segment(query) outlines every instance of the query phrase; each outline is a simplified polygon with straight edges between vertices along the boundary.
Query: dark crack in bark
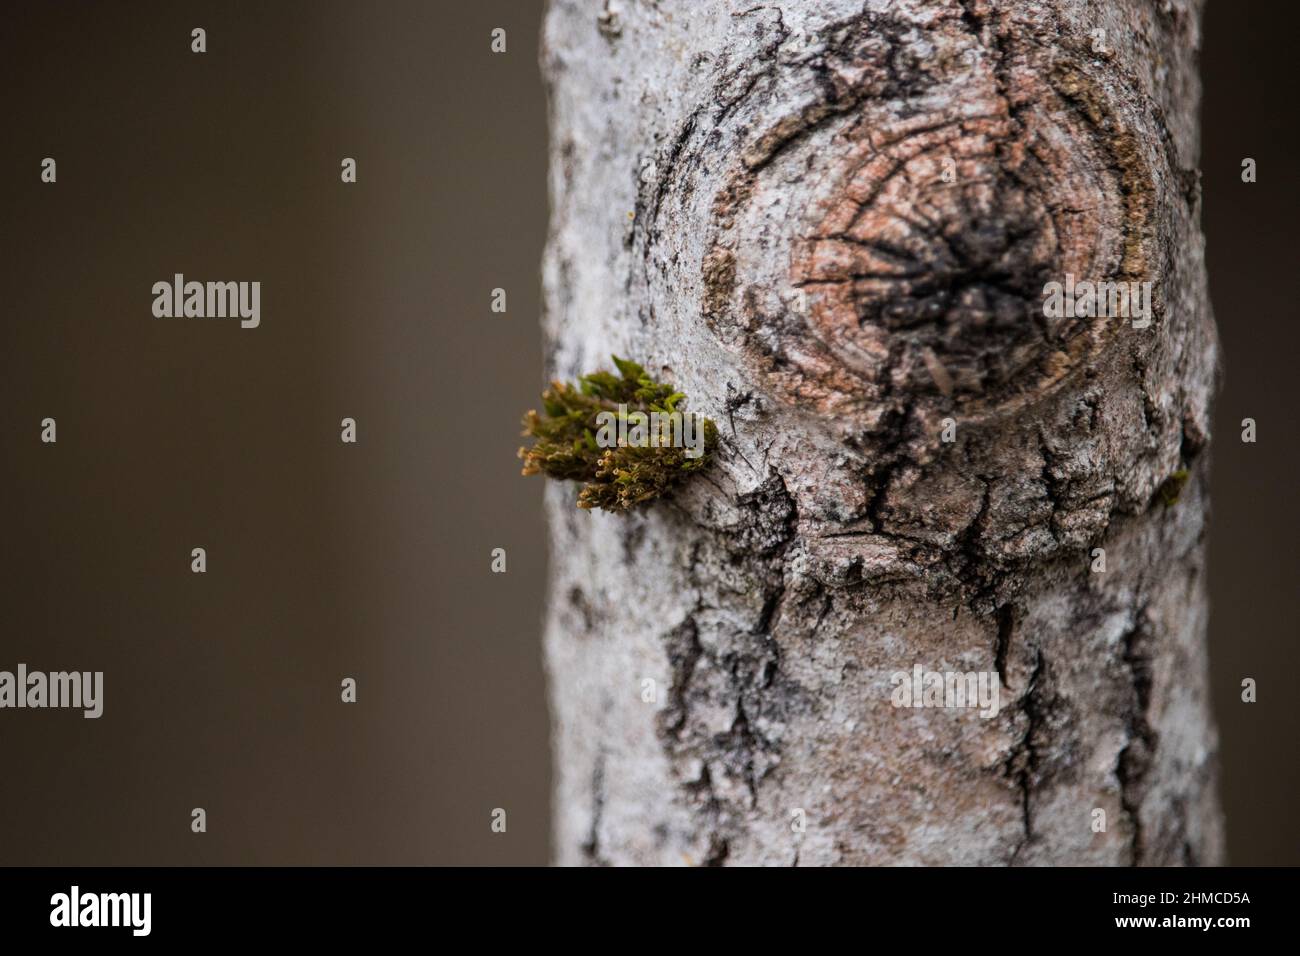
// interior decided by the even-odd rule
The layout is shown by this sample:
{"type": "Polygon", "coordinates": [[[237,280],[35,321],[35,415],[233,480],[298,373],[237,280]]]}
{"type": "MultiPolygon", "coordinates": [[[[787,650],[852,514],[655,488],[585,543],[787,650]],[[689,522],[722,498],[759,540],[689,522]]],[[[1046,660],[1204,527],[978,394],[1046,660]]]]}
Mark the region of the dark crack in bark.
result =
{"type": "Polygon", "coordinates": [[[680,772],[698,765],[698,774],[683,785],[683,791],[702,815],[700,830],[710,835],[710,849],[704,865],[723,865],[729,853],[727,836],[743,815],[757,806],[761,781],[778,764],[778,743],[759,729],[759,722],[780,724],[787,706],[799,706],[800,690],[782,676],[780,647],[774,635],[786,596],[785,555],[796,538],[797,515],[792,498],[780,476],[774,472],[753,491],[739,496],[740,522],[723,529],[695,527],[696,539],[690,558],[692,568],[712,555],[729,555],[728,561],[742,561],[763,595],[751,626],[745,632],[725,632],[706,643],[701,634],[701,615],[708,609],[698,603],[680,625],[665,635],[664,645],[672,672],[672,685],[667,705],[658,717],[659,736],[666,752],[680,772]],[[715,733],[698,711],[715,712],[720,707],[733,711],[727,730],[715,733]],[[736,800],[737,784],[746,797],[736,800]]]}
{"type": "Polygon", "coordinates": [[[602,749],[597,755],[593,768],[591,780],[591,794],[592,806],[590,827],[588,837],[582,847],[588,866],[609,866],[608,862],[602,856],[600,845],[600,829],[603,818],[605,802],[605,774],[606,754],[602,749]]]}
{"type": "Polygon", "coordinates": [[[1044,661],[1041,648],[1035,648],[1033,669],[1029,677],[1026,690],[1021,699],[1021,709],[1027,721],[1025,732],[1015,749],[1009,757],[1006,765],[1018,788],[1022,815],[1023,839],[1015,846],[1009,861],[1013,866],[1021,853],[1034,839],[1032,804],[1039,766],[1036,738],[1043,728],[1043,706],[1038,696],[1040,692],[1040,681],[1043,675],[1044,661]]]}
{"type": "Polygon", "coordinates": [[[1121,790],[1121,804],[1130,822],[1132,832],[1131,845],[1131,864],[1137,866],[1143,863],[1145,851],[1142,811],[1146,777],[1153,761],[1157,736],[1148,718],[1151,700],[1152,668],[1149,652],[1151,640],[1145,621],[1145,608],[1139,610],[1133,626],[1122,637],[1122,659],[1129,672],[1132,685],[1132,703],[1126,717],[1127,743],[1119,755],[1116,771],[1121,790]]]}

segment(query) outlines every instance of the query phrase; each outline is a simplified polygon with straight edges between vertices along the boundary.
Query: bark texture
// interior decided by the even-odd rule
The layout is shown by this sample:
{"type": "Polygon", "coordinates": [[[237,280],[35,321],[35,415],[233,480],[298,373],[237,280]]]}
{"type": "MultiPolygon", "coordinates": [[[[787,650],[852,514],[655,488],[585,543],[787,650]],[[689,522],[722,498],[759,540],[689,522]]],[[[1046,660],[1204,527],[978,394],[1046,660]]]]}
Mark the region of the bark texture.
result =
{"type": "Polygon", "coordinates": [[[720,461],[673,499],[624,518],[576,510],[573,487],[550,484],[551,590],[545,644],[554,722],[556,855],[561,864],[1209,864],[1222,858],[1207,685],[1205,565],[1207,446],[1217,355],[1200,236],[1196,62],[1200,9],[1192,0],[789,0],[765,3],[682,0],[555,0],[548,10],[541,53],[551,101],[553,222],[543,271],[549,374],[569,379],[625,354],[674,384],[721,427],[720,461]],[[1043,285],[1075,278],[1152,282],[1151,327],[1116,319],[1045,318],[1043,285]],[[965,708],[896,709],[890,676],[923,669],[999,674],[1002,710],[991,720],[965,708]],[[1189,473],[1177,505],[1161,496],[1189,473]],[[1094,574],[1092,549],[1104,548],[1106,571],[1094,574]]]}

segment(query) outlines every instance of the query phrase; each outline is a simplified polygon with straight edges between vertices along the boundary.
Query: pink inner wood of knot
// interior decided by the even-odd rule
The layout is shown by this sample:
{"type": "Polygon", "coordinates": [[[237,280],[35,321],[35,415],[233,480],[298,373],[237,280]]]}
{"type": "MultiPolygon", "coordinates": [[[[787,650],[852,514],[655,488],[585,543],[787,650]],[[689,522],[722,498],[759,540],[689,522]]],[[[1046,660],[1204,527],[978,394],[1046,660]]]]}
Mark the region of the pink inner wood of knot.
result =
{"type": "Polygon", "coordinates": [[[847,143],[842,167],[814,224],[792,247],[792,282],[807,293],[809,328],[871,391],[932,390],[961,399],[1009,390],[1046,364],[1058,364],[1090,320],[1044,317],[1043,285],[1072,273],[1078,278],[1106,278],[1119,267],[1119,242],[1101,243],[1098,226],[1121,201],[1113,181],[1098,181],[1068,148],[1069,136],[1036,108],[1024,108],[1018,122],[1009,117],[1003,100],[994,97],[982,103],[965,103],[962,117],[919,115],[872,130],[863,118],[836,138],[847,143]]]}

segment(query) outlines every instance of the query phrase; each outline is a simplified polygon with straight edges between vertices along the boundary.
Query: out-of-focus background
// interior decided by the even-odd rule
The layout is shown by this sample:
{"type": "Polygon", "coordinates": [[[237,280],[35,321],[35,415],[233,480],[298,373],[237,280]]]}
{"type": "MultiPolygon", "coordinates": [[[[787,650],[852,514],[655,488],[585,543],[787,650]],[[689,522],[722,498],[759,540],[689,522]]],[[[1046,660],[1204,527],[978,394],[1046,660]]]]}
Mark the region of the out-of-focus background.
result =
{"type": "MultiPolygon", "coordinates": [[[[48,4],[8,3],[0,33],[6,129],[0,164],[5,225],[0,241],[6,315],[0,322],[0,508],[0,668],[104,670],[106,714],[96,722],[67,711],[0,712],[0,864],[540,864],[548,861],[549,746],[539,639],[546,557],[538,480],[517,477],[518,420],[542,385],[538,265],[546,230],[545,99],[536,64],[541,3],[348,2],[48,4]],[[244,331],[235,320],[153,319],[151,285],[180,271],[189,279],[262,281],[262,326],[244,331]],[[58,444],[39,443],[39,422],[57,418],[58,444]],[[341,418],[357,419],[358,444],[340,443],[341,418]],[[39,162],[57,159],[57,185],[39,183],[39,162]],[[340,183],[342,158],[357,159],[358,183],[340,183]],[[193,547],[207,549],[208,573],[190,573],[193,547]],[[192,808],[207,810],[208,833],[190,833],[192,808]],[[340,702],[342,678],[358,681],[358,703],[340,702]],[[207,30],[207,53],[190,52],[192,28],[207,30]],[[507,549],[507,574],[489,571],[495,547],[507,549]],[[505,28],[507,53],[491,53],[490,32],[505,28]],[[507,314],[490,311],[494,288],[507,290],[507,314]],[[493,809],[507,810],[506,833],[491,832],[493,809]]],[[[1298,255],[1288,28],[1212,1],[1205,27],[1204,191],[1212,290],[1227,358],[1215,443],[1212,654],[1232,863],[1297,863],[1300,827],[1288,807],[1297,789],[1298,718],[1284,680],[1297,670],[1295,440],[1289,401],[1298,317],[1288,284],[1298,255]],[[1240,679],[1260,681],[1259,703],[1239,703],[1240,679]],[[1239,443],[1239,421],[1258,420],[1259,443],[1239,443]],[[1259,161],[1259,183],[1240,183],[1244,156],[1259,161]]]]}

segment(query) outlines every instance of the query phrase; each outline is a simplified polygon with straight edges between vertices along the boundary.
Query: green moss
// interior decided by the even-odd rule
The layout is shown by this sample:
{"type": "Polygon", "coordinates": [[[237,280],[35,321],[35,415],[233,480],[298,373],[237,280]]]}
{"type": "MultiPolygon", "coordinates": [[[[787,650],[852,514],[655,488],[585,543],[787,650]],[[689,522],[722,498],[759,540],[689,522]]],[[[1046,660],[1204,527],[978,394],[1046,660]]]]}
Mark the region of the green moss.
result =
{"type": "Polygon", "coordinates": [[[530,410],[524,418],[524,435],[536,439],[531,448],[520,448],[524,475],[541,474],[558,479],[584,482],[576,503],[581,508],[621,512],[670,493],[681,481],[707,466],[718,443],[717,428],[710,419],[702,419],[703,453],[694,458],[686,453],[692,449],[653,442],[602,447],[597,438],[601,430],[600,414],[605,411],[621,418],[619,406],[625,406],[627,420],[635,422],[637,413],[681,414],[687,398],[670,385],[656,382],[637,363],[612,356],[619,375],[601,370],[582,377],[576,385],[554,382],[542,394],[543,411],[530,410]]]}
{"type": "Polygon", "coordinates": [[[1187,469],[1178,469],[1163,481],[1159,490],[1159,494],[1166,507],[1170,507],[1176,504],[1180,497],[1181,493],[1189,478],[1190,474],[1187,469]]]}

